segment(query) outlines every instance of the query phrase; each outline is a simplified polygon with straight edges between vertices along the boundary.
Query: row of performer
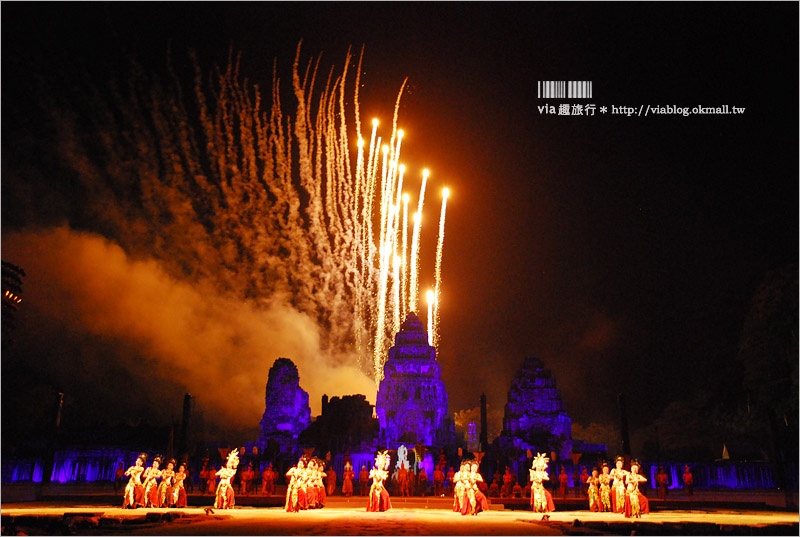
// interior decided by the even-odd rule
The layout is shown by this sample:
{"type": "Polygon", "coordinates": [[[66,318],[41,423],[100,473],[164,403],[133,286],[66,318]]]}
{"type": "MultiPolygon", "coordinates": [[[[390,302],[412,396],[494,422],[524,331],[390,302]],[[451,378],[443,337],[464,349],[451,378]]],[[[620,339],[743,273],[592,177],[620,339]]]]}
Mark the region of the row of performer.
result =
{"type": "MultiPolygon", "coordinates": [[[[175,470],[176,461],[171,458],[161,470],[162,457],[156,455],[150,467],[145,467],[148,455],[143,452],[125,473],[129,478],[124,494],[123,508],[150,507],[187,507],[184,484],[187,474],[184,462],[175,470]]],[[[617,457],[614,470],[603,464],[601,473],[595,468],[587,480],[590,511],[623,513],[627,517],[638,517],[649,512],[648,500],[639,490],[639,484],[648,480],[639,473],[640,466],[637,460],[632,460],[630,472],[623,469],[624,458],[617,457]]],[[[292,512],[325,507],[326,496],[324,462],[316,457],[303,457],[286,474],[289,483],[286,494],[285,511],[292,512]]],[[[488,500],[480,486],[484,481],[479,471],[479,461],[463,461],[453,478],[454,500],[453,511],[466,515],[475,515],[488,509],[488,500]]],[[[372,481],[368,496],[367,512],[385,511],[391,508],[390,496],[384,485],[389,476],[390,455],[387,450],[377,454],[374,465],[368,476],[372,481]]],[[[530,471],[532,511],[545,513],[555,510],[551,493],[544,486],[544,481],[550,481],[547,469],[549,460],[542,452],[534,457],[530,471]]],[[[232,508],[235,504],[232,482],[239,463],[238,450],[234,449],[228,456],[226,464],[216,472],[219,482],[216,489],[214,507],[222,509],[232,508]]],[[[346,466],[345,473],[352,473],[352,469],[346,466]]]]}
{"type": "MultiPolygon", "coordinates": [[[[148,457],[146,453],[141,453],[137,458],[135,464],[127,469],[123,474],[129,478],[124,491],[123,508],[153,507],[157,508],[166,507],[187,507],[187,498],[184,483],[187,477],[186,463],[181,463],[175,472],[176,459],[168,460],[165,468],[161,469],[162,459],[161,455],[156,456],[149,467],[144,467],[148,457]]],[[[232,508],[234,504],[234,493],[231,481],[235,474],[239,463],[238,450],[234,449],[228,456],[226,465],[220,468],[215,475],[219,477],[214,504],[214,508],[232,508]]]]}
{"type": "MultiPolygon", "coordinates": [[[[649,503],[646,497],[639,491],[639,483],[648,481],[643,475],[639,474],[640,466],[637,460],[631,460],[630,471],[623,470],[624,460],[621,456],[616,458],[615,468],[610,470],[607,464],[603,464],[601,473],[595,468],[587,480],[590,512],[608,512],[623,513],[627,517],[639,517],[643,514],[649,513],[649,503]]],[[[534,458],[530,471],[531,491],[531,505],[534,512],[547,512],[555,510],[551,494],[544,486],[543,482],[549,479],[547,468],[549,460],[544,454],[540,453],[534,458]]]]}

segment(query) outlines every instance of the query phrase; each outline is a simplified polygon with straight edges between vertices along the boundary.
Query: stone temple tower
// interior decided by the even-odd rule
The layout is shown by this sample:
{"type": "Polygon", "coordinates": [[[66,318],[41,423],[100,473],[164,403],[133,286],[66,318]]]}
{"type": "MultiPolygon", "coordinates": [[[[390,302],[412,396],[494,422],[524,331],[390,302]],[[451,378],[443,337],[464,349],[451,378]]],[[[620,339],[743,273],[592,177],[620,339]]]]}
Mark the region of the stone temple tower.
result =
{"type": "Polygon", "coordinates": [[[299,434],[308,427],[311,421],[308,393],[299,386],[299,374],[296,366],[289,358],[278,358],[274,363],[269,372],[265,393],[265,410],[260,424],[261,434],[258,440],[254,444],[262,453],[271,439],[277,442],[282,451],[290,452],[296,448],[299,434]]]}
{"type": "Polygon", "coordinates": [[[452,423],[448,414],[448,397],[441,376],[441,368],[436,359],[436,350],[428,344],[427,332],[416,314],[412,312],[408,314],[395,338],[395,344],[389,351],[389,357],[384,366],[384,377],[380,384],[376,404],[376,412],[380,425],[380,440],[388,449],[394,449],[399,444],[410,444],[421,443],[428,446],[448,445],[452,442],[452,423]]]}

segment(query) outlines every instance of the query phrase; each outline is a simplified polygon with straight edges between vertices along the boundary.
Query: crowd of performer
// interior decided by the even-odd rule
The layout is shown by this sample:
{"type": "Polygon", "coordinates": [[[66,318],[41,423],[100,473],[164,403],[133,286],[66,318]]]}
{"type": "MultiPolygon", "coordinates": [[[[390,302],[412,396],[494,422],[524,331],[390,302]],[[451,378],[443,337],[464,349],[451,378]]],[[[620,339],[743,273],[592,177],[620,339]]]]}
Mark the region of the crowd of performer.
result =
{"type": "MultiPolygon", "coordinates": [[[[132,467],[119,474],[128,478],[124,491],[123,508],[187,507],[185,482],[189,477],[186,463],[177,464],[175,458],[164,462],[161,455],[156,455],[147,467],[147,453],[141,453],[132,467]]],[[[640,473],[641,467],[637,460],[631,460],[630,470],[624,470],[624,459],[618,456],[612,469],[605,463],[578,478],[576,469],[576,484],[580,481],[590,511],[622,513],[627,517],[638,517],[649,512],[649,502],[638,486],[648,480],[640,473]]],[[[452,511],[467,515],[475,515],[489,509],[489,497],[498,491],[501,477],[503,484],[503,495],[521,496],[518,484],[512,484],[514,477],[508,468],[504,477],[496,473],[491,487],[487,486],[479,470],[479,460],[463,460],[457,472],[452,468],[445,474],[445,460],[440,460],[433,473],[434,496],[441,498],[450,493],[454,499],[452,511]]],[[[336,485],[336,474],[332,467],[317,457],[304,456],[286,473],[287,483],[285,510],[289,512],[324,508],[327,496],[333,495],[336,485]]],[[[389,468],[391,458],[387,450],[376,454],[374,466],[368,472],[364,464],[358,475],[361,496],[366,496],[367,511],[386,511],[392,507],[387,487],[390,477],[389,468]]],[[[239,464],[238,450],[234,449],[227,457],[226,463],[217,470],[205,464],[200,474],[202,486],[215,495],[214,508],[227,509],[235,506],[233,481],[239,464]]],[[[542,514],[555,510],[552,494],[545,486],[545,481],[550,481],[548,470],[549,459],[542,453],[536,453],[529,471],[529,487],[531,510],[542,514]]],[[[421,485],[417,492],[424,496],[428,478],[422,466],[416,476],[404,460],[398,462],[396,471],[391,476],[396,496],[410,496],[409,485],[418,479],[421,485]]],[[[351,462],[346,460],[342,480],[342,495],[353,496],[356,477],[351,462]]],[[[255,474],[250,463],[240,474],[240,494],[251,494],[255,474]]],[[[275,474],[271,464],[263,471],[261,493],[270,496],[275,492],[275,474]]],[[[655,478],[659,498],[666,498],[667,475],[660,467],[655,478]]],[[[562,497],[566,495],[566,472],[562,465],[558,480],[562,497]]],[[[692,475],[687,465],[683,478],[687,491],[691,495],[692,475]]]]}

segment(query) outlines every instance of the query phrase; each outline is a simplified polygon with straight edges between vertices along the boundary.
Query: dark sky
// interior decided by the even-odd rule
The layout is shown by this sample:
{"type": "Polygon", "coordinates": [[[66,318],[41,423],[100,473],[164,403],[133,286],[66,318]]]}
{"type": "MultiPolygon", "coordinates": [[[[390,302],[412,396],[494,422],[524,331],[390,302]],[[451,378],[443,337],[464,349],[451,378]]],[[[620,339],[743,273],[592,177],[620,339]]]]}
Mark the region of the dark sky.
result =
{"type": "MultiPolygon", "coordinates": [[[[100,78],[122,74],[126,55],[133,54],[146,69],[161,69],[169,45],[179,64],[187,64],[186,48],[193,47],[204,64],[225,61],[229,45],[243,52],[242,71],[253,81],[269,88],[274,57],[286,79],[298,40],[303,40],[304,59],[323,52],[323,64],[340,66],[348,45],[365,46],[361,115],[388,114],[403,78],[410,81],[400,109],[404,159],[410,167],[426,166],[451,189],[445,244],[440,359],[452,411],[474,407],[484,391],[491,406],[501,409],[512,377],[526,355],[538,355],[555,374],[569,415],[580,424],[616,422],[616,393],[626,392],[632,428],[647,426],[670,401],[685,397],[731,364],[753,292],[769,270],[798,262],[798,7],[796,3],[567,3],[549,4],[505,3],[382,3],[268,4],[264,3],[10,4],[3,5],[3,234],[42,223],[91,219],[85,215],[24,211],[11,203],[29,194],[9,188],[8,175],[29,175],[46,156],[19,155],[16,139],[35,138],[41,127],[25,113],[29,86],[57,66],[65,88],[78,83],[81,68],[100,78]],[[539,106],[569,101],[537,99],[538,80],[592,80],[594,98],[578,102],[598,105],[594,118],[541,114],[539,106]],[[611,106],[725,106],[745,107],[744,115],[613,116],[611,106]]],[[[15,262],[15,252],[3,244],[3,260],[15,262]]]]}

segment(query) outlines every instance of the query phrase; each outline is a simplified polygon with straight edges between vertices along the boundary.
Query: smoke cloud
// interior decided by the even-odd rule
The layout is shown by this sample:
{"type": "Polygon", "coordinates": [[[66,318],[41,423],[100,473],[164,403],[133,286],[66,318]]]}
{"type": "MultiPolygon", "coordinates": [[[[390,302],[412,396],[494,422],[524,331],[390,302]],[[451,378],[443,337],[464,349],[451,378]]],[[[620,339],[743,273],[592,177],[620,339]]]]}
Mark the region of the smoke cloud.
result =
{"type": "Polygon", "coordinates": [[[160,261],[150,258],[132,258],[117,244],[101,236],[59,227],[11,233],[3,236],[3,257],[25,269],[24,318],[18,332],[19,347],[30,350],[28,360],[39,360],[43,373],[58,377],[63,385],[80,377],[82,386],[96,384],[98,394],[131,389],[129,398],[113,397],[118,412],[145,412],[157,408],[179,408],[184,389],[193,395],[209,417],[239,427],[256,427],[263,411],[265,386],[269,369],[277,357],[290,357],[298,367],[301,387],[309,392],[313,415],[319,413],[321,394],[364,394],[374,402],[376,386],[359,368],[356,357],[342,354],[334,356],[321,349],[321,331],[314,319],[292,307],[280,294],[259,300],[243,300],[231,297],[207,280],[186,282],[169,275],[160,261]],[[112,361],[122,372],[115,378],[105,378],[104,365],[112,361]],[[68,351],[76,340],[81,340],[75,352],[68,351]]]}

